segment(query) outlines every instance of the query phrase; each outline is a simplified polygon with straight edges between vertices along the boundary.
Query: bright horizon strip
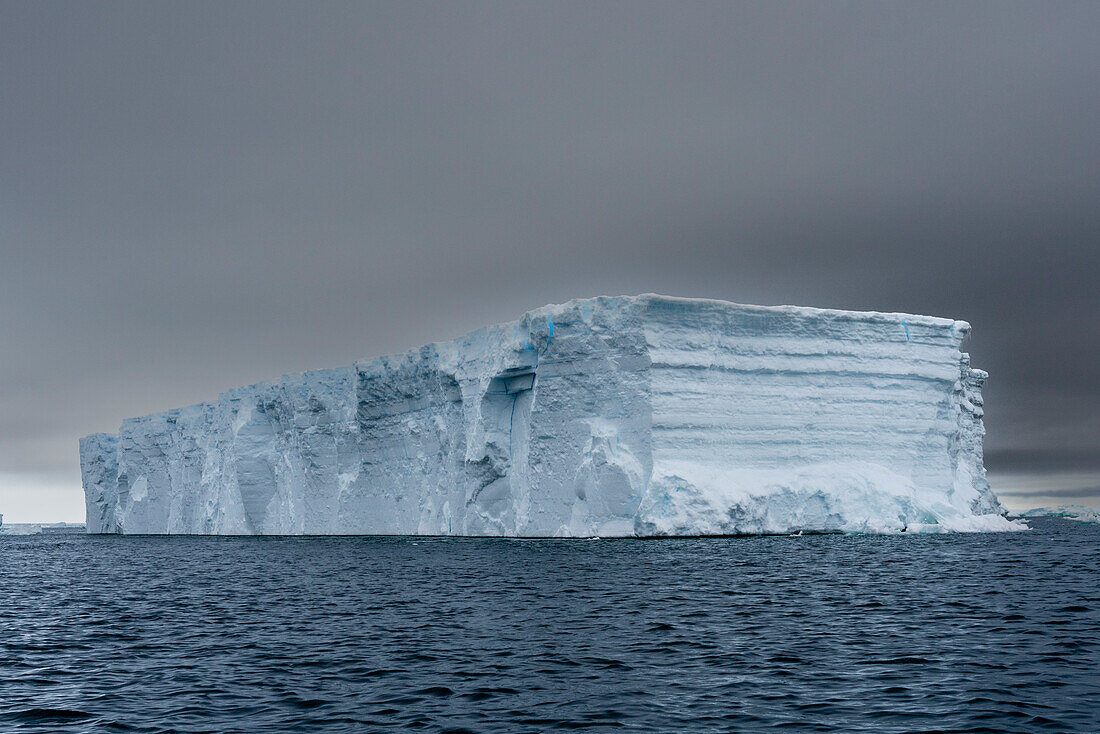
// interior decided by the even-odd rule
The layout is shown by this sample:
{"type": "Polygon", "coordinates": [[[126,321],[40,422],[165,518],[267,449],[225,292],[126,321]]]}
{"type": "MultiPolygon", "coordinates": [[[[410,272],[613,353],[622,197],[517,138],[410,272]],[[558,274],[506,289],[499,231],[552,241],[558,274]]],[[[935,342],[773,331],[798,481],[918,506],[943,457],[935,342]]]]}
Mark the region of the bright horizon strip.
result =
{"type": "Polygon", "coordinates": [[[995,494],[1010,511],[1022,511],[1035,508],[1062,505],[1080,505],[1100,509],[1100,470],[1086,471],[1038,473],[1016,472],[1009,473],[989,472],[988,477],[995,494]]]}
{"type": "Polygon", "coordinates": [[[85,522],[85,505],[79,470],[44,472],[20,472],[0,471],[0,510],[4,524],[74,522],[81,523],[85,522]]]}

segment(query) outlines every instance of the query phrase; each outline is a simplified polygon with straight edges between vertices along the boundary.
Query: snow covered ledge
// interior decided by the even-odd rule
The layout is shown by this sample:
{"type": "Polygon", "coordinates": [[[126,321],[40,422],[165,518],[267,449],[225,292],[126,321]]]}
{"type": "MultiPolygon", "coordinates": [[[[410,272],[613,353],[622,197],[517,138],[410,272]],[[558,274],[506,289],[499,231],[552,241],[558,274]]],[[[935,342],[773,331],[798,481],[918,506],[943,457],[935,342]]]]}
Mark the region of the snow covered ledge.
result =
{"type": "Polygon", "coordinates": [[[965,322],[914,315],[739,305],[720,301],[647,295],[579,300],[534,310],[518,320],[406,353],[230,391],[213,402],[124,422],[119,435],[93,435],[80,442],[89,532],[247,534],[386,534],[564,536],[692,535],[818,532],[925,532],[1016,530],[984,478],[981,386],[986,373],[973,369],[960,347],[970,328],[965,322]]]}

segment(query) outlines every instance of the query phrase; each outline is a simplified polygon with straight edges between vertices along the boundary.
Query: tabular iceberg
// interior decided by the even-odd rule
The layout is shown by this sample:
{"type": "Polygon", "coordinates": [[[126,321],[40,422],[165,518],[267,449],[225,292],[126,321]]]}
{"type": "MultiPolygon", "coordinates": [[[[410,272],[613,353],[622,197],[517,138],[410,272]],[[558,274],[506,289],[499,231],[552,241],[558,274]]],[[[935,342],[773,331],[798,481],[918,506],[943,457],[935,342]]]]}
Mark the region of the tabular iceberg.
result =
{"type": "Polygon", "coordinates": [[[984,476],[981,385],[986,377],[959,348],[970,327],[963,321],[898,314],[740,305],[720,301],[646,295],[576,300],[531,311],[520,319],[409,352],[229,391],[212,402],[125,421],[117,435],[95,434],[79,443],[89,533],[292,534],[407,534],[497,536],[616,536],[746,534],[810,531],[955,531],[1023,529],[1023,523],[1009,521],[984,476]]]}
{"type": "Polygon", "coordinates": [[[1030,518],[1047,517],[1062,518],[1079,522],[1100,524],[1100,509],[1079,505],[1061,505],[1054,507],[1041,507],[1019,513],[1020,517],[1030,518]]]}

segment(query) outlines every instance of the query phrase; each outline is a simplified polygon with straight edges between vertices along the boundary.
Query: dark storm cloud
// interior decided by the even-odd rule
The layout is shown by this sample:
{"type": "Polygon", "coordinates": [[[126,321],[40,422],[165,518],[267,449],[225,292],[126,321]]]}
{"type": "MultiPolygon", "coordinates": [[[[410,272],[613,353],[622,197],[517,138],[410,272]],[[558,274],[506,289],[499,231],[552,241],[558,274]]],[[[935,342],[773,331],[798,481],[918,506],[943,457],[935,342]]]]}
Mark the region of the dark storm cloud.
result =
{"type": "Polygon", "coordinates": [[[1100,433],[1100,311],[1096,294],[1100,260],[1100,6],[1094,3],[792,4],[704,4],[5,3],[0,15],[0,471],[46,471],[75,466],[78,435],[116,428],[122,418],[207,399],[231,386],[417,346],[571,297],[651,291],[743,301],[928,313],[971,320],[974,363],[993,374],[986,393],[991,467],[1050,461],[1062,468],[1095,464],[1100,433]]]}

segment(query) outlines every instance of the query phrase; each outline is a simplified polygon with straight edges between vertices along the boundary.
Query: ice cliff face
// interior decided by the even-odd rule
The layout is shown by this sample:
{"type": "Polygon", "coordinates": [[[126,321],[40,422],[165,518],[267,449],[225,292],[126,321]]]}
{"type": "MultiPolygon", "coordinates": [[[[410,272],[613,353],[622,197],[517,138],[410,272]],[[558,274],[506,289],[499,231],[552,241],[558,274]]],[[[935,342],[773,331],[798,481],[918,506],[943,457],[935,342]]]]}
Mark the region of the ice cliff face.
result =
{"type": "Polygon", "coordinates": [[[97,434],[82,439],[80,447],[89,532],[240,534],[402,534],[548,536],[696,535],[816,531],[1016,530],[987,484],[982,461],[982,373],[958,350],[970,325],[932,317],[757,306],[648,295],[580,300],[532,311],[515,322],[486,328],[449,343],[227,392],[214,402],[125,421],[118,435],[97,434]]]}

